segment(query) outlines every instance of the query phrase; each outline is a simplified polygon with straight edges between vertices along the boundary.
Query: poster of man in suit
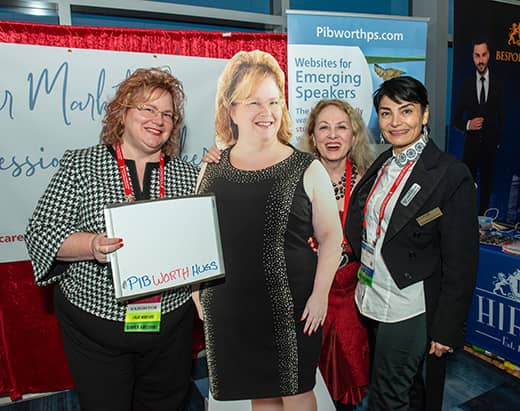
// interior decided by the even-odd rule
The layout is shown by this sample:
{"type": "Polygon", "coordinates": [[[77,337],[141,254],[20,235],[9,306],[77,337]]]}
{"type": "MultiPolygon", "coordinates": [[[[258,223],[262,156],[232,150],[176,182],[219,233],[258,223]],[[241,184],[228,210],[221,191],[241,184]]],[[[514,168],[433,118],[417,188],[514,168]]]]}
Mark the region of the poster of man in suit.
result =
{"type": "MultiPolygon", "coordinates": [[[[520,66],[520,18],[520,8],[519,4],[490,0],[458,0],[454,5],[453,62],[451,121],[449,132],[448,149],[467,164],[471,171],[479,192],[479,207],[481,215],[491,208],[498,210],[497,221],[513,225],[520,221],[520,129],[518,118],[518,97],[520,93],[520,78],[517,73],[520,66]]],[[[493,217],[497,212],[488,212],[493,217]]]]}
{"type": "Polygon", "coordinates": [[[489,198],[491,194],[497,147],[499,147],[503,123],[503,82],[492,71],[489,66],[490,56],[491,51],[488,40],[484,38],[473,41],[472,48],[472,56],[475,67],[475,72],[464,80],[460,91],[454,114],[455,127],[464,132],[464,145],[462,157],[463,162],[467,164],[479,189],[479,214],[483,215],[489,207],[489,198]]]}

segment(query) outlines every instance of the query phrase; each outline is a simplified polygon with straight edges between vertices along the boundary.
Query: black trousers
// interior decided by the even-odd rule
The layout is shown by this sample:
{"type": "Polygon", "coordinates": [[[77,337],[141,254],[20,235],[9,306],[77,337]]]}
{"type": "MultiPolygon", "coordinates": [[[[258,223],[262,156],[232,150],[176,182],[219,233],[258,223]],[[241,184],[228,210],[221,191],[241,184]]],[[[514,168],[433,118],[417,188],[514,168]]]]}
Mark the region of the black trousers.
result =
{"type": "Polygon", "coordinates": [[[489,207],[489,201],[492,189],[496,152],[496,139],[482,134],[465,135],[464,151],[462,160],[468,167],[476,183],[478,180],[479,200],[479,215],[483,215],[489,207]]]}
{"type": "Polygon", "coordinates": [[[419,383],[417,376],[420,372],[427,348],[426,315],[422,314],[413,318],[395,323],[370,322],[371,334],[375,337],[372,357],[371,378],[368,399],[368,411],[407,411],[411,409],[412,405],[418,403],[414,398],[415,383],[419,383]]]}
{"type": "Polygon", "coordinates": [[[106,320],[87,313],[68,302],[59,289],[55,287],[54,302],[69,367],[79,399],[82,411],[176,411],[181,409],[188,393],[191,382],[192,350],[192,331],[194,310],[192,301],[190,300],[172,312],[162,316],[160,333],[124,333],[122,322],[106,320]]]}
{"type": "Polygon", "coordinates": [[[427,354],[426,359],[422,364],[416,375],[410,398],[410,410],[419,411],[441,411],[442,407],[447,359],[446,355],[439,357],[427,354]]]}

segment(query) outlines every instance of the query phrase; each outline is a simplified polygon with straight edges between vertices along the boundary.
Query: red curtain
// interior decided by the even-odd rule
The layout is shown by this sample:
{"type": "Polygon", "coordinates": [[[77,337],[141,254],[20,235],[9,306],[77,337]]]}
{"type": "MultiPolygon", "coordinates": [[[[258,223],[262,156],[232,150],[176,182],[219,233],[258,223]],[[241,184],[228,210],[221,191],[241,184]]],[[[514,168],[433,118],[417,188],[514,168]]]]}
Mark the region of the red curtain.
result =
{"type": "Polygon", "coordinates": [[[262,33],[230,33],[191,31],[179,31],[113,28],[62,26],[20,23],[0,21],[0,42],[76,48],[82,48],[166,54],[220,58],[230,58],[237,52],[243,50],[247,51],[258,49],[271,53],[277,60],[282,68],[286,72],[287,57],[286,34],[262,33]]]}
{"type": "MultiPolygon", "coordinates": [[[[52,308],[52,289],[35,287],[30,262],[0,263],[0,393],[9,394],[12,400],[19,398],[23,393],[53,391],[67,389],[72,387],[61,340],[52,308]]],[[[177,31],[65,26],[20,23],[0,21],[0,42],[72,48],[81,48],[219,58],[231,58],[237,51],[258,49],[271,53],[277,60],[283,70],[287,72],[286,34],[256,33],[226,33],[191,31],[177,31]]],[[[199,327],[195,333],[194,353],[203,346],[199,327]]]]}

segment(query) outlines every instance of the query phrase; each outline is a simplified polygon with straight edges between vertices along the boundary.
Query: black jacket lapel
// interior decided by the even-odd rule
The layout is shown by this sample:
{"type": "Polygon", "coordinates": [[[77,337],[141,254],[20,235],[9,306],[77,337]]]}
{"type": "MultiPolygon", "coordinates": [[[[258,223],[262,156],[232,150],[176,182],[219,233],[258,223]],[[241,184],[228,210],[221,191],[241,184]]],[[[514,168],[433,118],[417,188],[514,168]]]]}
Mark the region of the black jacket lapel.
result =
{"type": "Polygon", "coordinates": [[[400,195],[393,212],[385,237],[385,243],[391,240],[411,219],[416,218],[418,211],[428,199],[441,179],[442,174],[446,171],[445,168],[438,168],[437,166],[440,154],[440,150],[430,141],[414,167],[411,174],[405,184],[405,186],[400,195]],[[402,201],[414,183],[419,185],[420,189],[407,206],[403,205],[402,201]]]}

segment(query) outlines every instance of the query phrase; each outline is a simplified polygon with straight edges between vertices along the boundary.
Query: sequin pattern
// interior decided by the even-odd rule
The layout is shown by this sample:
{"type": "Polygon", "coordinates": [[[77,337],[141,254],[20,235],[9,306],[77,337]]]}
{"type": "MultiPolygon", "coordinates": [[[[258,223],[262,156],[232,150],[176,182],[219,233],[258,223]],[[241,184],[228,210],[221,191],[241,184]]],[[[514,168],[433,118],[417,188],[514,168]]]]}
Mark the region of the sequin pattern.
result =
{"type": "MultiPolygon", "coordinates": [[[[220,179],[237,183],[254,183],[269,179],[275,181],[269,192],[265,209],[262,251],[262,265],[273,318],[274,332],[273,338],[276,349],[278,374],[281,395],[293,395],[299,392],[298,348],[296,335],[295,312],[294,302],[289,285],[284,250],[284,239],[295,190],[304,172],[315,158],[311,154],[295,151],[290,157],[271,167],[256,171],[246,171],[233,168],[229,160],[229,151],[225,150],[219,165],[208,167],[200,185],[199,192],[203,193],[210,190],[215,180],[220,179]]],[[[205,319],[206,344],[211,391],[216,398],[219,394],[219,378],[217,366],[214,361],[213,342],[217,333],[212,324],[212,312],[206,307],[211,307],[214,297],[213,291],[211,287],[203,289],[201,296],[205,319]]]]}

